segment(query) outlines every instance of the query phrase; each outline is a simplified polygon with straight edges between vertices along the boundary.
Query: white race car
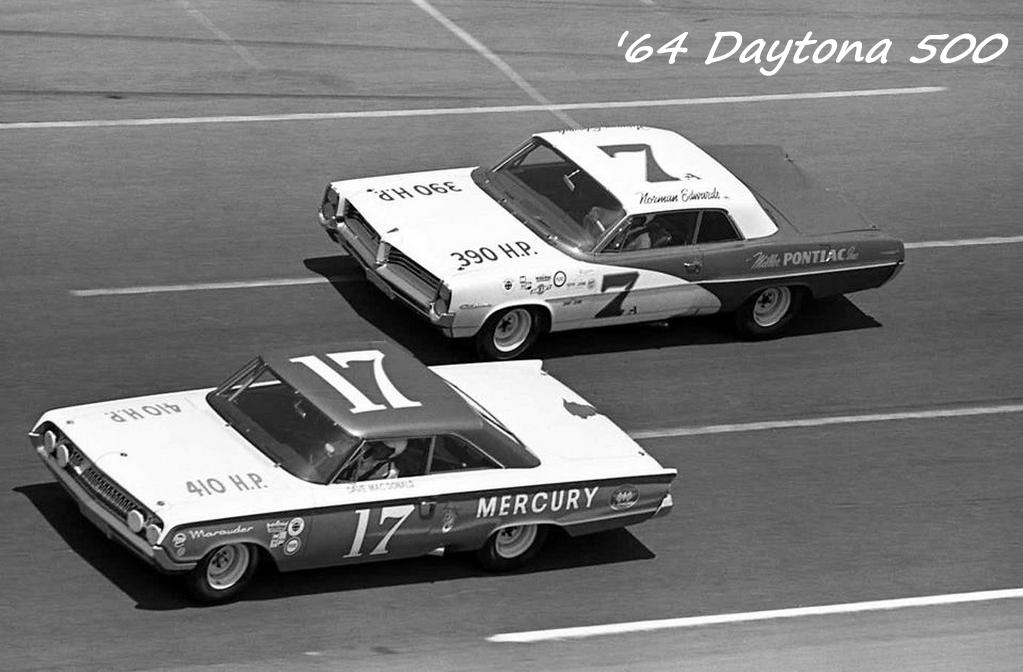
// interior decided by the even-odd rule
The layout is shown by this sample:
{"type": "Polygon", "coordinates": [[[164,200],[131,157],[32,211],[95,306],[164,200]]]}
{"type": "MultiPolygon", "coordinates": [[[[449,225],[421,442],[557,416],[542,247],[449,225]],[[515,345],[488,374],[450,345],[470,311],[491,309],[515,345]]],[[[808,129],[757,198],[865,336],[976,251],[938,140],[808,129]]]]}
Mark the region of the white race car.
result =
{"type": "Polygon", "coordinates": [[[542,369],[539,361],[424,367],[406,352],[386,343],[365,343],[343,350],[301,349],[258,356],[217,388],[146,396],[51,410],[41,417],[29,435],[39,457],[95,525],[161,571],[184,574],[192,596],[205,603],[232,600],[252,578],[259,561],[272,562],[281,571],[409,557],[441,550],[474,551],[485,568],[501,571],[521,565],[537,552],[550,526],[577,535],[631,525],[671,511],[669,487],[677,472],[663,468],[610,420],[542,369]]]}
{"type": "Polygon", "coordinates": [[[635,126],[538,133],[493,168],[463,168],[338,181],[327,186],[319,212],[320,225],[362,265],[371,281],[389,297],[401,300],[450,337],[474,337],[481,357],[506,360],[524,353],[543,332],[735,310],[739,332],[756,339],[777,335],[797,312],[803,298],[831,296],[879,286],[893,277],[904,261],[903,243],[881,232],[833,192],[813,186],[780,149],[769,146],[700,148],[675,132],[635,126]]]}

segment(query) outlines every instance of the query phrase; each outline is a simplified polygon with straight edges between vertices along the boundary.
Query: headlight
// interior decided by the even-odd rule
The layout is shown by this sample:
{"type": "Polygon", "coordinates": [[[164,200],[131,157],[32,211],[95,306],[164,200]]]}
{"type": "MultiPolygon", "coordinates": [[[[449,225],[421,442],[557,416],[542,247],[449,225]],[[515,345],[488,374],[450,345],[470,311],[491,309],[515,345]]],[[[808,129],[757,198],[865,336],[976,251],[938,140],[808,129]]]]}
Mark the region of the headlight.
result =
{"type": "Polygon", "coordinates": [[[450,288],[445,284],[441,282],[434,304],[434,312],[440,315],[448,312],[452,294],[450,288]]]}
{"type": "Polygon", "coordinates": [[[126,521],[129,528],[132,532],[138,533],[142,531],[145,523],[145,519],[143,513],[136,509],[132,509],[126,516],[126,521]]]}
{"type": "Polygon", "coordinates": [[[162,532],[162,530],[160,526],[154,523],[147,525],[145,530],[147,542],[151,545],[156,545],[162,532]]]}
{"type": "Polygon", "coordinates": [[[70,460],[70,451],[66,443],[60,443],[56,449],[56,460],[59,467],[63,468],[67,466],[70,460]]]}
{"type": "Polygon", "coordinates": [[[56,448],[59,440],[58,434],[53,430],[47,430],[43,435],[43,444],[47,453],[52,454],[56,448]]]}

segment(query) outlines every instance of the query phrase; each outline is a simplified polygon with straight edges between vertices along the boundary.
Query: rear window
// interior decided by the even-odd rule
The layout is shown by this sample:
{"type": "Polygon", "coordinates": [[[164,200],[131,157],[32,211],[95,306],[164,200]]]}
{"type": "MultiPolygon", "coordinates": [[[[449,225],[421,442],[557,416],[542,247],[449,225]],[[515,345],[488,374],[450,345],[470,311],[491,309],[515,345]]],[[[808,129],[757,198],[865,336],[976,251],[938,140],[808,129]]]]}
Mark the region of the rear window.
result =
{"type": "Polygon", "coordinates": [[[739,240],[739,237],[729,217],[723,211],[715,210],[704,210],[701,215],[697,237],[697,244],[739,240]]]}

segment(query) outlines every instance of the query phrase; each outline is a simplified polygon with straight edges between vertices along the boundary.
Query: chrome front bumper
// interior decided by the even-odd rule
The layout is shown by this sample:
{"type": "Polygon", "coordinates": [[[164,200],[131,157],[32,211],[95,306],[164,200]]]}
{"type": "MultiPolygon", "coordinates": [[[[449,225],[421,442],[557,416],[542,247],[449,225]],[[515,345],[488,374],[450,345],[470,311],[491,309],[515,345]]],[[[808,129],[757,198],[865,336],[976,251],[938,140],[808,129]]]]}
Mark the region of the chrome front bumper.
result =
{"type": "Polygon", "coordinates": [[[83,515],[101,531],[109,539],[115,540],[157,569],[166,573],[174,573],[187,572],[196,566],[197,562],[176,562],[162,546],[150,546],[146,540],[130,531],[125,522],[110,512],[89,495],[90,494],[62,469],[43,447],[39,446],[35,450],[45,465],[51,472],[59,483],[74,499],[83,515]]]}
{"type": "Polygon", "coordinates": [[[436,313],[433,304],[424,305],[412,297],[409,289],[402,286],[399,280],[382,275],[375,259],[366,259],[367,252],[360,249],[348,236],[348,231],[343,222],[328,220],[319,214],[319,222],[332,240],[342,246],[348,254],[356,260],[365,272],[368,281],[372,284],[389,299],[400,301],[441,331],[445,336],[452,337],[464,335],[456,333],[453,325],[455,314],[450,312],[436,313]]]}

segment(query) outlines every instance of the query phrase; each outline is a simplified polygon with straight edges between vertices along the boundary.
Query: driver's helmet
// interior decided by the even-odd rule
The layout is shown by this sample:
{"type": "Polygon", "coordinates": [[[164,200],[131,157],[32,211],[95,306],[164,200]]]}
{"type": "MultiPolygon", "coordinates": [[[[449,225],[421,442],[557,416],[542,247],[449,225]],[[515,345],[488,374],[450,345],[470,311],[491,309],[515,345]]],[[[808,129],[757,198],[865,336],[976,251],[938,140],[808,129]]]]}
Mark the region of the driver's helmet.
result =
{"type": "Polygon", "coordinates": [[[387,446],[392,449],[392,453],[390,455],[390,459],[393,459],[403,453],[407,447],[408,443],[407,439],[387,439],[382,442],[387,446]]]}

